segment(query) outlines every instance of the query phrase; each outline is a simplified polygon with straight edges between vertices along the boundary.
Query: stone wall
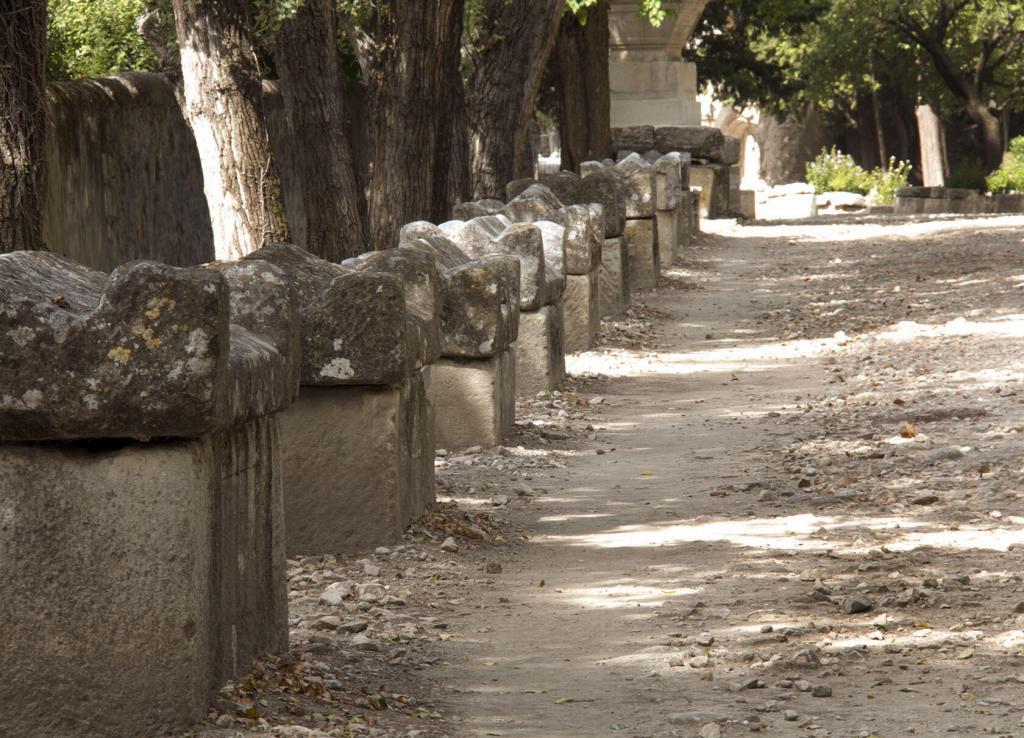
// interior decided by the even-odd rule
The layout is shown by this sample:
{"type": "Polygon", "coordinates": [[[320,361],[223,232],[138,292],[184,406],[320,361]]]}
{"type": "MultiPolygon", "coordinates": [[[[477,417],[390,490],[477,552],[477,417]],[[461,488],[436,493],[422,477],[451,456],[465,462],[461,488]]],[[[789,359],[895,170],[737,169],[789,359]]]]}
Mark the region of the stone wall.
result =
{"type": "Polygon", "coordinates": [[[159,74],[124,74],[117,77],[51,84],[48,102],[49,123],[46,146],[47,175],[44,238],[51,250],[105,272],[122,263],[137,259],[153,259],[180,266],[198,264],[213,259],[212,231],[202,188],[202,173],[193,137],[179,110],[170,84],[159,74]]]}
{"type": "MultiPolygon", "coordinates": [[[[212,231],[202,185],[202,175],[193,135],[180,112],[171,84],[161,74],[127,73],[112,77],[56,83],[49,87],[46,154],[47,168],[47,198],[44,216],[44,237],[49,249],[95,269],[109,271],[119,264],[138,259],[151,259],[178,266],[197,265],[214,259],[212,231]]],[[[278,85],[267,82],[264,87],[268,125],[282,181],[292,242],[304,243],[307,224],[302,189],[294,170],[293,142],[278,85]]],[[[370,149],[366,142],[364,97],[358,85],[344,90],[358,178],[365,183],[370,149]]]]}

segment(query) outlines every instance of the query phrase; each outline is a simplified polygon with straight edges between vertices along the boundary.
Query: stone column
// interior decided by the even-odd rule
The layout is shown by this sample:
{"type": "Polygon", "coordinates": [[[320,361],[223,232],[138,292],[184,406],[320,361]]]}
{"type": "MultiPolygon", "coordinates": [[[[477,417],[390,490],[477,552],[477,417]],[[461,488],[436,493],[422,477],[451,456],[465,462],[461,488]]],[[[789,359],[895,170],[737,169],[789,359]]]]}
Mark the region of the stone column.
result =
{"type": "Polygon", "coordinates": [[[695,65],[682,60],[681,53],[698,22],[707,0],[669,0],[663,4],[672,12],[660,27],[656,28],[638,15],[636,0],[611,0],[609,15],[610,48],[609,75],[611,98],[611,126],[618,127],[641,125],[667,126],[700,125],[701,108],[697,100],[697,71],[695,65]]]}

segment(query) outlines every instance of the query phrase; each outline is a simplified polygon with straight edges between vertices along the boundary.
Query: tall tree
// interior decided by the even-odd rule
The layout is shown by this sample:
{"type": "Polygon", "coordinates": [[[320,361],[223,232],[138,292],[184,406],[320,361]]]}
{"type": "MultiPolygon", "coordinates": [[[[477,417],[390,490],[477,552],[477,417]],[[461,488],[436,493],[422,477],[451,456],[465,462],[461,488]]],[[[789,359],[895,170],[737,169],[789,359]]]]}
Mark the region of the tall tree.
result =
{"type": "Polygon", "coordinates": [[[373,156],[367,194],[371,247],[381,249],[397,246],[399,228],[409,221],[434,217],[440,210],[435,203],[435,189],[447,192],[452,178],[442,170],[447,163],[439,161],[439,151],[445,146],[458,153],[464,131],[456,120],[448,120],[451,106],[460,104],[451,67],[451,39],[457,39],[462,17],[463,0],[433,0],[426,2],[403,0],[380,0],[350,14],[350,34],[369,90],[369,115],[373,156]]]}
{"type": "Polygon", "coordinates": [[[274,59],[280,79],[290,133],[297,144],[295,175],[300,178],[306,215],[306,239],[302,246],[314,254],[331,261],[338,261],[367,251],[367,235],[360,212],[359,201],[363,196],[357,185],[349,139],[346,133],[342,76],[338,56],[338,16],[335,0],[305,0],[295,12],[282,20],[273,37],[274,59]]]}
{"type": "Polygon", "coordinates": [[[511,180],[532,174],[532,163],[528,157],[528,135],[543,74],[559,29],[559,21],[566,0],[481,0],[482,10],[471,37],[470,52],[472,67],[468,89],[474,193],[477,198],[503,197],[505,184],[511,180]]]}
{"type": "Polygon", "coordinates": [[[205,191],[213,228],[215,252],[218,259],[235,259],[259,249],[265,242],[287,240],[288,234],[279,180],[273,160],[263,107],[262,84],[245,0],[173,0],[181,64],[183,112],[194,133],[203,173],[205,191]]]}
{"type": "Polygon", "coordinates": [[[815,103],[822,111],[849,115],[859,99],[874,104],[879,90],[908,101],[927,101],[946,114],[964,111],[974,123],[988,169],[998,166],[1002,156],[1003,138],[1000,121],[1006,112],[1024,110],[1024,14],[1019,0],[711,0],[696,38],[686,53],[726,99],[737,104],[755,103],[774,113],[792,113],[815,103]]]}
{"type": "Polygon", "coordinates": [[[549,74],[555,89],[558,113],[562,169],[577,170],[583,161],[603,159],[611,154],[609,68],[609,9],[607,0],[599,0],[593,6],[575,13],[564,12],[550,63],[549,74]]]}
{"type": "Polygon", "coordinates": [[[438,96],[437,110],[442,118],[438,126],[434,167],[434,184],[432,200],[432,218],[436,223],[449,219],[453,206],[470,198],[472,193],[470,154],[468,135],[468,112],[462,70],[462,41],[464,26],[464,1],[446,5],[448,17],[441,19],[441,26],[450,30],[437,40],[439,57],[437,86],[438,96]]]}
{"type": "Polygon", "coordinates": [[[881,17],[901,34],[903,38],[919,47],[929,59],[938,78],[977,126],[987,169],[993,170],[1000,165],[1004,151],[1001,118],[1004,112],[1024,103],[1024,85],[1021,81],[1024,65],[1024,10],[1021,3],[1002,0],[930,0],[926,2],[910,3],[882,0],[881,17]]]}
{"type": "Polygon", "coordinates": [[[44,191],[44,173],[43,158],[46,122],[45,109],[45,77],[47,58],[47,0],[11,0],[0,7],[0,252],[42,248],[42,214],[44,191]]]}

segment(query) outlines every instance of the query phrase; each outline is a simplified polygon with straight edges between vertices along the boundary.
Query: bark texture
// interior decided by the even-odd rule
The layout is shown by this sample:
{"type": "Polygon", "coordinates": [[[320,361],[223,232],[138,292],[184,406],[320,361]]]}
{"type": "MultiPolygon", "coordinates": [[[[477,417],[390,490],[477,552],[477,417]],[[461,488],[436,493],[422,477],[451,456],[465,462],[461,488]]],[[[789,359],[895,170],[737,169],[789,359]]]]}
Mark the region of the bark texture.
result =
{"type": "Polygon", "coordinates": [[[567,13],[563,16],[551,59],[549,73],[556,87],[562,157],[562,169],[577,171],[583,161],[603,159],[612,154],[610,116],[608,3],[602,0],[587,11],[586,22],[582,24],[573,14],[567,13]]]}
{"type": "Polygon", "coordinates": [[[298,244],[321,258],[336,262],[366,252],[367,236],[361,216],[359,200],[363,195],[358,188],[347,130],[343,94],[343,82],[338,62],[337,43],[338,19],[334,0],[306,0],[294,16],[285,21],[275,36],[273,49],[290,132],[296,142],[297,170],[306,210],[306,243],[298,244]]]}
{"type": "Polygon", "coordinates": [[[264,243],[287,240],[287,229],[279,179],[274,166],[263,107],[261,80],[245,0],[219,0],[214,3],[201,0],[173,0],[181,60],[183,112],[194,133],[203,171],[204,189],[210,212],[217,259],[237,259],[260,248],[264,243]]]}
{"type": "Polygon", "coordinates": [[[449,30],[437,39],[439,56],[437,87],[438,99],[437,108],[442,117],[438,124],[436,141],[432,214],[435,223],[450,219],[453,205],[470,199],[472,192],[470,176],[470,154],[468,136],[468,123],[465,90],[462,73],[463,0],[443,6],[448,16],[440,20],[442,27],[449,30]]]}
{"type": "Polygon", "coordinates": [[[45,91],[47,4],[45,0],[13,0],[0,6],[0,252],[42,248],[42,219],[44,188],[43,156],[46,124],[45,107],[45,91]]]}
{"type": "Polygon", "coordinates": [[[370,246],[376,250],[397,247],[399,228],[407,222],[438,216],[437,198],[446,199],[452,177],[444,171],[442,150],[460,151],[459,136],[466,136],[449,107],[458,104],[459,94],[450,88],[453,82],[450,63],[453,43],[459,38],[464,0],[434,0],[427,2],[390,1],[380,3],[350,31],[367,84],[369,99],[369,122],[373,154],[367,194],[370,246]]]}
{"type": "Polygon", "coordinates": [[[515,178],[532,175],[532,162],[527,158],[529,128],[542,77],[559,29],[559,19],[564,7],[564,0],[484,0],[478,47],[474,53],[474,65],[469,84],[469,96],[474,197],[503,197],[505,184],[515,178]]]}

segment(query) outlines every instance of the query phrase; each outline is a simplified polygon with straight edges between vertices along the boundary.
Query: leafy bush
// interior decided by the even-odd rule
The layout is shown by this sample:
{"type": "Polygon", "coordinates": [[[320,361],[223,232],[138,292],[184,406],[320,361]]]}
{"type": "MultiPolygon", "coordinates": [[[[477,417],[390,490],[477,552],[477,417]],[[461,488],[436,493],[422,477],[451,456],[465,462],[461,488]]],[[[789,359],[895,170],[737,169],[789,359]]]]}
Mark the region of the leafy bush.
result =
{"type": "Polygon", "coordinates": [[[871,175],[864,169],[856,164],[852,156],[840,152],[835,146],[831,150],[823,149],[815,159],[806,166],[806,181],[813,186],[818,194],[829,192],[849,192],[866,195],[871,189],[872,185],[871,175]]]}
{"type": "Polygon", "coordinates": [[[827,192],[850,192],[864,195],[872,194],[875,204],[886,205],[892,204],[897,190],[907,186],[912,168],[910,162],[898,162],[893,156],[890,160],[888,170],[877,168],[869,172],[855,162],[852,156],[842,153],[834,146],[832,149],[823,149],[815,159],[807,165],[806,172],[807,182],[815,187],[816,193],[821,194],[827,192]]]}
{"type": "Polygon", "coordinates": [[[1003,161],[999,168],[986,178],[987,190],[996,193],[1002,193],[1018,191],[1024,191],[1024,137],[1016,137],[1010,142],[1009,150],[1004,157],[1003,161]]]}
{"type": "Polygon", "coordinates": [[[872,190],[874,203],[878,205],[893,205],[896,191],[908,186],[910,173],[912,169],[910,162],[904,161],[897,161],[895,157],[890,157],[888,170],[876,169],[870,175],[873,181],[873,186],[872,190]]]}
{"type": "Polygon", "coordinates": [[[56,79],[74,79],[89,76],[103,76],[123,71],[142,71],[157,69],[157,63],[152,50],[136,31],[134,22],[144,11],[144,0],[51,0],[49,4],[49,76],[56,79]]]}
{"type": "Polygon", "coordinates": [[[966,158],[955,165],[945,183],[946,187],[953,188],[981,190],[986,189],[986,169],[981,160],[976,158],[966,158]]]}

